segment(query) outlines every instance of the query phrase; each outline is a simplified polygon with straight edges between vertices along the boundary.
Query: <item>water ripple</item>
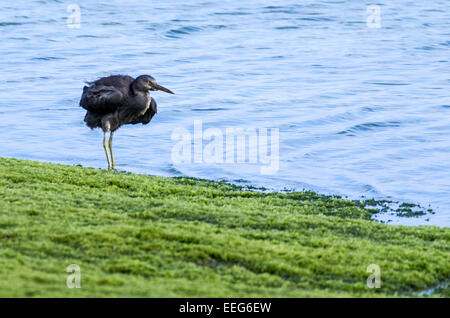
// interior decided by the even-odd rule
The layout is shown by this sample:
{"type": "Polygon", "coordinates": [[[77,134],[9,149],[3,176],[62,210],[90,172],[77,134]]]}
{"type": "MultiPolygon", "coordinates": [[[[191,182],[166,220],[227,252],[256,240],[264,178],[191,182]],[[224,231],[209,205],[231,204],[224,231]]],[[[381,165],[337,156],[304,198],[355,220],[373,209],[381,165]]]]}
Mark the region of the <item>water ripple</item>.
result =
{"type": "Polygon", "coordinates": [[[393,121],[391,122],[372,122],[355,125],[343,131],[338,132],[338,134],[341,134],[349,136],[355,136],[360,132],[364,132],[378,130],[385,128],[398,127],[400,127],[401,123],[397,121],[393,121]]]}

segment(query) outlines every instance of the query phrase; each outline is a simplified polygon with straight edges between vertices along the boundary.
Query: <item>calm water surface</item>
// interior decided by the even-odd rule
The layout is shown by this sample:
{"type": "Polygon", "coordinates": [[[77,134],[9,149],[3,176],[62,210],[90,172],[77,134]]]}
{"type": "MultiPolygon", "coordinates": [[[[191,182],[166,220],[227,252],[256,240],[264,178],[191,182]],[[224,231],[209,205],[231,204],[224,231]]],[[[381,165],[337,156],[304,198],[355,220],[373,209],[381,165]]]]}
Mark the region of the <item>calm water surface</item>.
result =
{"type": "Polygon", "coordinates": [[[84,112],[78,105],[83,82],[114,73],[125,73],[135,76],[145,73],[153,74],[161,84],[175,91],[176,95],[153,93],[159,105],[159,113],[148,126],[123,127],[118,131],[114,142],[117,165],[120,170],[168,176],[183,175],[225,180],[275,189],[310,189],[358,198],[362,196],[415,202],[435,210],[437,214],[418,219],[395,219],[392,223],[450,225],[450,1],[376,1],[381,9],[381,28],[369,28],[366,24],[368,2],[364,1],[148,1],[78,1],[81,8],[81,28],[67,27],[68,5],[76,1],[0,1],[0,156],[5,156],[105,168],[101,131],[88,129],[83,122],[84,112]],[[172,130],[182,127],[192,131],[194,120],[202,120],[204,129],[233,127],[278,128],[280,137],[280,169],[275,175],[261,175],[257,164],[175,164],[171,159],[171,151],[175,143],[171,138],[172,130]]]}

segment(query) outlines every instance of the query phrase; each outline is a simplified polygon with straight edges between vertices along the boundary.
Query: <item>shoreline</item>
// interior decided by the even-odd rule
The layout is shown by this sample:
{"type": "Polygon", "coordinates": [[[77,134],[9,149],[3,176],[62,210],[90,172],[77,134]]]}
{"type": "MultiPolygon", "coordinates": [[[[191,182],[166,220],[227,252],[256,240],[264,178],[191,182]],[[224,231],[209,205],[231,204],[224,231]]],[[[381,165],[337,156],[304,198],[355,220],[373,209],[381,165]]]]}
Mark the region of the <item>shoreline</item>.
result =
{"type": "MultiPolygon", "coordinates": [[[[201,177],[195,177],[184,175],[174,176],[168,175],[148,174],[144,172],[135,172],[123,170],[115,170],[116,173],[134,174],[135,175],[173,179],[184,178],[202,182],[221,183],[229,185],[243,191],[248,191],[266,193],[288,193],[309,192],[325,198],[332,197],[361,204],[370,209],[375,209],[379,212],[373,212],[372,216],[372,220],[376,222],[392,225],[417,226],[436,226],[442,228],[450,228],[446,225],[437,224],[436,222],[426,223],[429,222],[426,218],[436,215],[436,211],[429,206],[424,206],[419,203],[410,200],[392,199],[387,199],[381,196],[377,198],[363,195],[349,195],[341,193],[337,194],[325,190],[321,191],[315,187],[298,189],[292,188],[285,188],[281,189],[275,188],[267,188],[266,186],[254,184],[247,180],[208,179],[201,177]],[[422,219],[419,223],[415,223],[418,219],[422,219]]],[[[33,159],[9,157],[4,157],[0,156],[0,158],[21,160],[67,166],[80,167],[80,168],[106,170],[105,168],[94,166],[84,166],[80,164],[60,163],[56,161],[48,161],[37,159],[33,159]]]]}

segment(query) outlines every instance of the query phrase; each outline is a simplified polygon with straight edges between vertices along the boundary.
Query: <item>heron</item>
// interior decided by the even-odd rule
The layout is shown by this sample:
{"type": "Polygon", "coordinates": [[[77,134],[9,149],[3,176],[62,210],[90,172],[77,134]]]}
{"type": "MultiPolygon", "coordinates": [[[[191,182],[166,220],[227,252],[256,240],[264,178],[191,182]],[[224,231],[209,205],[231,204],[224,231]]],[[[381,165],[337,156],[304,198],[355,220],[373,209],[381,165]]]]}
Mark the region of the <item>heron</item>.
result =
{"type": "Polygon", "coordinates": [[[156,102],[150,95],[149,91],[155,91],[160,90],[174,95],[172,91],[158,84],[154,77],[147,75],[141,75],[136,78],[126,75],[112,75],[107,77],[103,77],[93,82],[87,82],[88,86],[84,86],[79,105],[87,111],[83,121],[92,129],[99,127],[103,130],[103,144],[108,164],[108,169],[115,169],[115,163],[112,148],[112,140],[114,132],[123,125],[128,124],[148,124],[157,112],[157,106],[156,102]],[[109,141],[107,145],[107,132],[110,132],[109,141]],[[110,154],[108,156],[108,147],[110,154]]]}

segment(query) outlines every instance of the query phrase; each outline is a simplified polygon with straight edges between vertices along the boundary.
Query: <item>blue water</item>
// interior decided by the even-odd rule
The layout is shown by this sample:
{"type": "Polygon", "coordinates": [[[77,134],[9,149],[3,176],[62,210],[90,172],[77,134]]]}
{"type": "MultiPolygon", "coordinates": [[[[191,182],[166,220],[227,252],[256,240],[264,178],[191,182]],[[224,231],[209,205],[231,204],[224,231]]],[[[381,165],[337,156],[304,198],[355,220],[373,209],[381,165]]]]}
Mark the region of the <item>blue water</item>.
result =
{"type": "Polygon", "coordinates": [[[265,186],[271,189],[310,189],[358,198],[362,196],[414,202],[434,209],[436,214],[417,219],[398,219],[392,223],[450,225],[450,1],[376,1],[381,9],[381,28],[369,28],[366,23],[368,1],[204,1],[80,1],[81,13],[80,28],[69,28],[67,22],[69,1],[2,1],[0,8],[0,156],[4,156],[96,167],[106,167],[100,130],[90,131],[83,123],[84,112],[78,105],[83,82],[114,73],[123,73],[133,75],[150,74],[177,94],[154,93],[160,111],[148,126],[123,127],[116,133],[114,143],[118,170],[168,176],[184,175],[214,179],[222,179],[247,185],[265,186]],[[279,128],[279,171],[273,175],[262,175],[256,164],[176,164],[170,158],[175,142],[171,138],[172,131],[180,127],[192,131],[194,120],[202,120],[204,128],[251,127],[279,128]]]}

